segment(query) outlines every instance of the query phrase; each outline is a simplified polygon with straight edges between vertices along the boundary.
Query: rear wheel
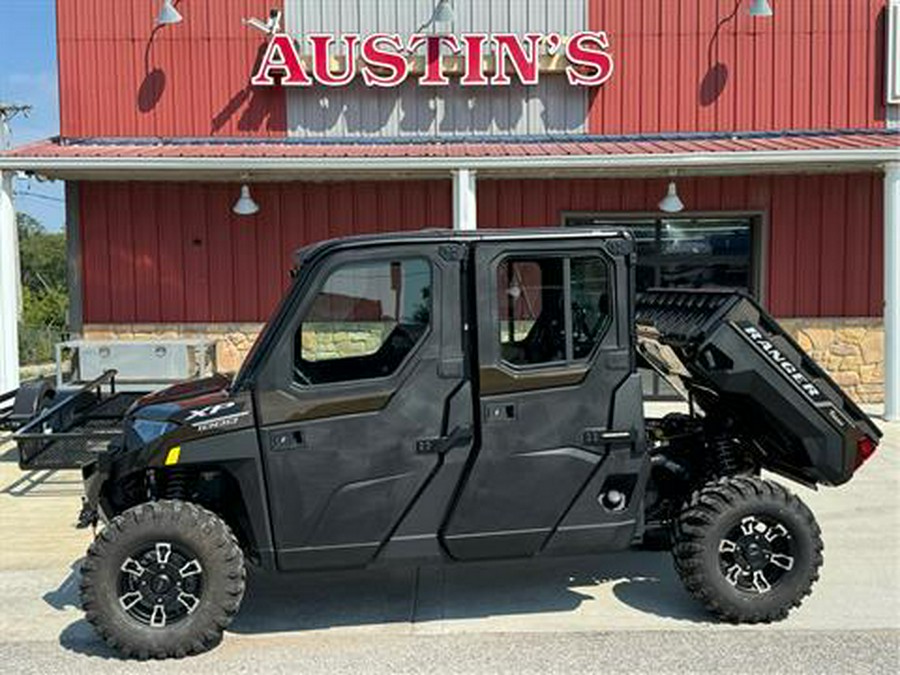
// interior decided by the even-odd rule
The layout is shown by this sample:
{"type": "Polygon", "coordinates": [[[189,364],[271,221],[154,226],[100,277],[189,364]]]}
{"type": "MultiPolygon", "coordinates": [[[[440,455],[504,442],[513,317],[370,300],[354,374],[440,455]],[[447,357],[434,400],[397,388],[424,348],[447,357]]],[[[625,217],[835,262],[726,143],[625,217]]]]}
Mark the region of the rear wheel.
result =
{"type": "Polygon", "coordinates": [[[139,505],[116,517],[97,537],[89,549],[82,567],[81,597],[87,619],[109,645],[126,655],[141,658],[179,657],[207,650],[216,644],[238,610],[245,588],[245,570],[242,552],[228,526],[214,514],[196,505],[178,501],[161,501],[139,505]]]}
{"type": "Polygon", "coordinates": [[[777,483],[752,477],[731,477],[709,483],[694,493],[677,520],[673,553],[676,568],[687,590],[714,614],[728,621],[748,623],[767,622],[784,618],[792,607],[799,606],[818,578],[823,546],[820,530],[810,510],[801,500],[777,483]]]}

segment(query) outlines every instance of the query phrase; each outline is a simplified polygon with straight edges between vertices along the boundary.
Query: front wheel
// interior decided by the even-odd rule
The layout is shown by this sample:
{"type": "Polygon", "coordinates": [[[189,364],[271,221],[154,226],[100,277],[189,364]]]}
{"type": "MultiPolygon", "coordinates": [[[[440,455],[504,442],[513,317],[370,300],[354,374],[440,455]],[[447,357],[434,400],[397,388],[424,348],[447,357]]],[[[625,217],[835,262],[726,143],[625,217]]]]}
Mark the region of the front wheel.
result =
{"type": "Polygon", "coordinates": [[[86,617],[105,641],[124,655],[142,658],[181,657],[207,650],[216,644],[238,610],[245,589],[245,571],[243,555],[229,527],[214,514],[196,505],[179,501],[160,501],[142,504],[126,511],[111,521],[90,546],[82,567],[81,598],[86,617]]]}
{"type": "Polygon", "coordinates": [[[709,483],[694,493],[676,521],[673,554],[676,568],[687,590],[717,617],[736,623],[757,623],[782,619],[810,593],[823,561],[821,532],[809,508],[797,497],[777,483],[752,477],[731,477],[709,483]]]}

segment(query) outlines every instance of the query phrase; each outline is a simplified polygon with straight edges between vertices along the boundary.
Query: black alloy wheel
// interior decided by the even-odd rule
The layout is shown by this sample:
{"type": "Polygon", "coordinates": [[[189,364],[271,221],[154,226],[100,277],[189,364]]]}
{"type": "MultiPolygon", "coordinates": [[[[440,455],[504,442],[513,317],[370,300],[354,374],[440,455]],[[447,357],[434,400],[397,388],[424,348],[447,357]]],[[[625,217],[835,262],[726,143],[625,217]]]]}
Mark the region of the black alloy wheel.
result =
{"type": "Polygon", "coordinates": [[[200,606],[203,582],[203,569],[193,552],[188,551],[187,547],[169,542],[158,542],[138,548],[135,553],[127,557],[120,567],[118,586],[119,602],[123,609],[134,619],[153,628],[164,628],[183,620],[200,606]]]}
{"type": "Polygon", "coordinates": [[[181,657],[206,651],[217,644],[239,609],[244,592],[246,575],[243,554],[229,526],[215,514],[195,504],[176,500],[142,503],[113,518],[92,543],[82,565],[81,598],[86,617],[107,644],[125,656],[139,659],[181,657]]]}
{"type": "Polygon", "coordinates": [[[777,483],[755,477],[737,476],[720,479],[706,484],[692,495],[678,517],[674,529],[673,557],[676,569],[688,592],[719,618],[736,623],[768,622],[782,619],[810,593],[823,561],[821,532],[810,510],[801,500],[777,483]]]}
{"type": "Polygon", "coordinates": [[[741,519],[719,542],[719,558],[720,570],[730,584],[742,592],[761,594],[771,592],[793,568],[795,561],[795,555],[791,536],[786,527],[778,520],[764,516],[748,515],[741,519]]]}

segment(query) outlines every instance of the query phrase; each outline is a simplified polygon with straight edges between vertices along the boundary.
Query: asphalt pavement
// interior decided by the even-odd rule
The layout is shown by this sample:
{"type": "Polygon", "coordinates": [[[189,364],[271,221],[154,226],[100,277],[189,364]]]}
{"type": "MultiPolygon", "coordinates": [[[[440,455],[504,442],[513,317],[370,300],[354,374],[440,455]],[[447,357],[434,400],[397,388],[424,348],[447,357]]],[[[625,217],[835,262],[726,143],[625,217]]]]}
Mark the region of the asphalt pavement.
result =
{"type": "Polygon", "coordinates": [[[844,487],[815,492],[790,484],[813,509],[823,529],[826,562],[812,596],[784,622],[760,627],[716,624],[682,589],[666,553],[636,552],[575,558],[284,576],[252,575],[242,611],[220,646],[208,654],[181,661],[145,664],[121,661],[94,634],[77,607],[77,563],[89,542],[89,533],[72,528],[79,507],[80,485],[76,472],[19,472],[12,450],[0,452],[0,669],[15,673],[82,672],[236,673],[247,672],[358,673],[606,672],[859,673],[900,672],[900,424],[891,424],[876,456],[844,487]]]}

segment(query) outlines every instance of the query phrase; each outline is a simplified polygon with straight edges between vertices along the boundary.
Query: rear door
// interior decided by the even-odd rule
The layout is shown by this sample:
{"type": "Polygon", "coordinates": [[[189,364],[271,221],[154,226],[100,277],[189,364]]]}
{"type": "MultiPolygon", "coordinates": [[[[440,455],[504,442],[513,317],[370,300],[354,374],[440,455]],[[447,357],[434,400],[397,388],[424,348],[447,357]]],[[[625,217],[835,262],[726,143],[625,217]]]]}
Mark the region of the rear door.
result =
{"type": "Polygon", "coordinates": [[[312,568],[365,565],[376,555],[438,469],[440,462],[440,439],[450,433],[446,405],[463,384],[462,331],[459,310],[461,247],[426,243],[375,247],[332,254],[317,265],[275,350],[269,355],[257,388],[259,415],[272,521],[279,565],[284,568],[312,568]]]}
{"type": "MultiPolygon", "coordinates": [[[[632,373],[627,299],[630,285],[623,255],[611,256],[603,239],[580,239],[478,244],[475,255],[478,304],[478,411],[480,415],[480,442],[466,482],[444,532],[444,544],[454,557],[462,559],[532,555],[542,548],[604,462],[614,438],[630,454],[633,430],[616,429],[610,402],[632,373]]],[[[639,382],[634,378],[637,408],[631,412],[631,420],[641,420],[639,382]]]]}

